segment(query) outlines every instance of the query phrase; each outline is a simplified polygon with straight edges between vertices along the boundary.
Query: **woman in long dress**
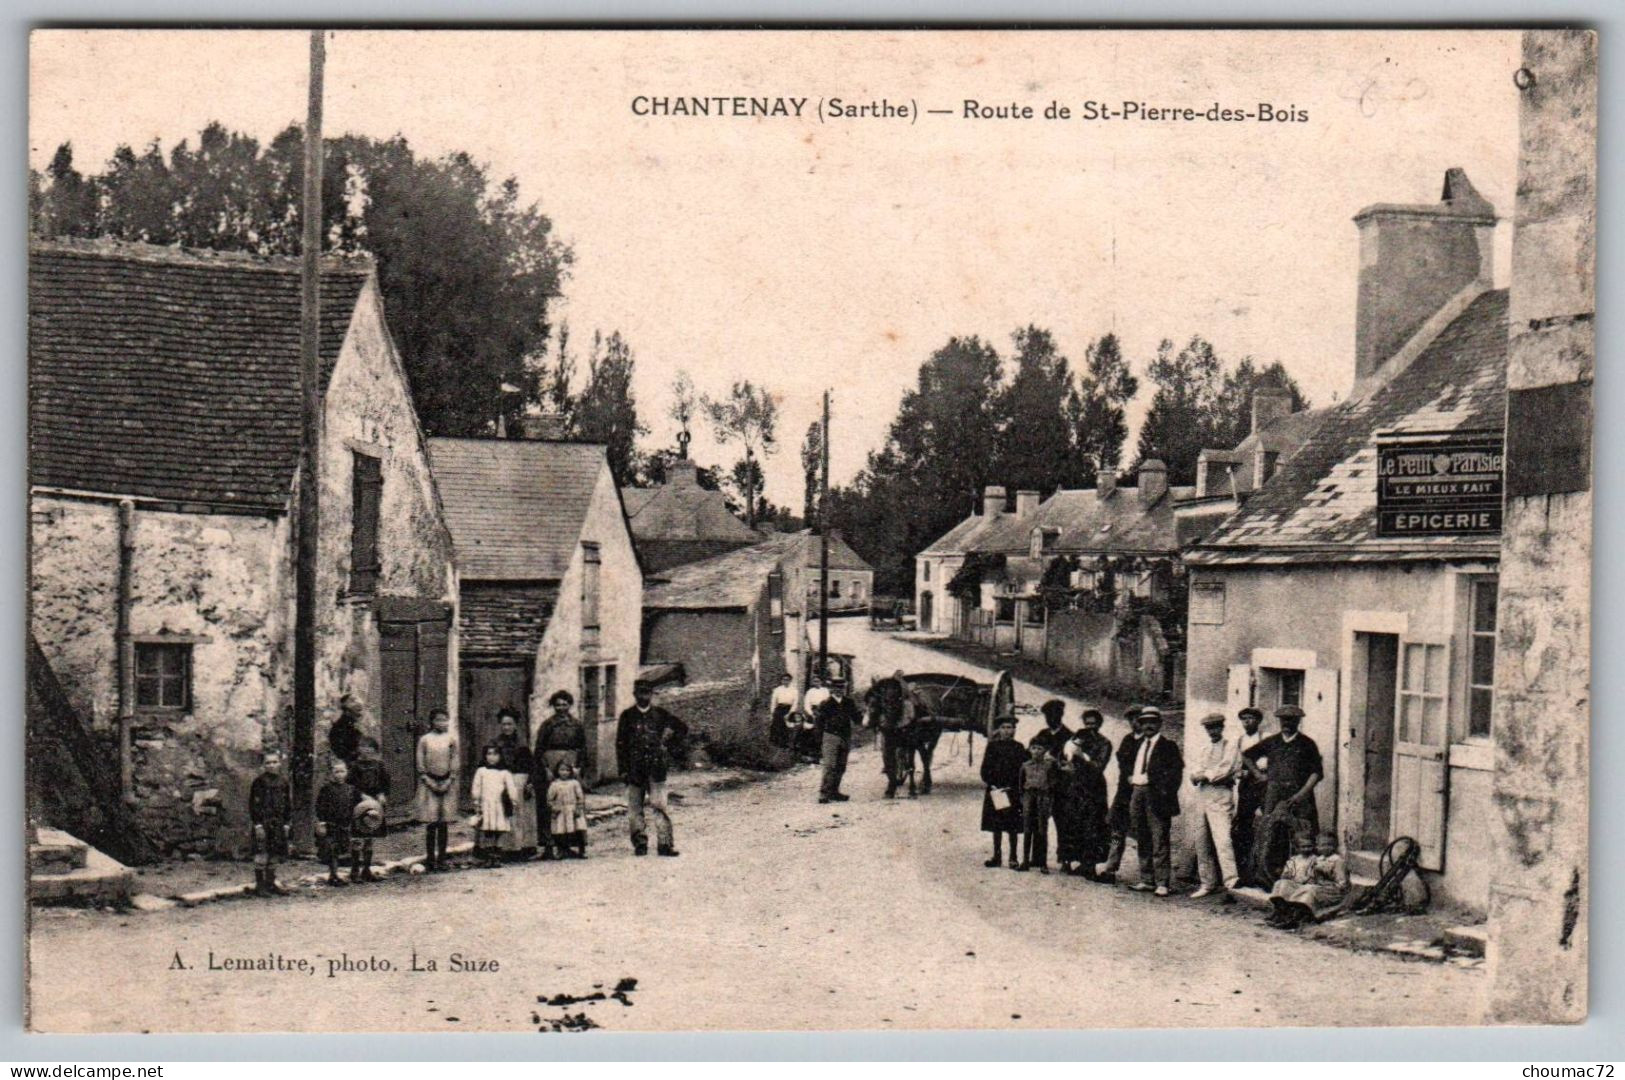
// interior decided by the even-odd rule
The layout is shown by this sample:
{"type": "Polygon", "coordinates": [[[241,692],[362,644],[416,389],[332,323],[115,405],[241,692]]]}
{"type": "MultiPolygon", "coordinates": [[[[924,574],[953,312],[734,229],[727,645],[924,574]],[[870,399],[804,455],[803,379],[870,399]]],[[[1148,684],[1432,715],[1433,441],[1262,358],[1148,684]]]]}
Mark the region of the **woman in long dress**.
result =
{"type": "Polygon", "coordinates": [[[495,743],[501,754],[503,767],[512,775],[519,798],[512,818],[510,830],[503,835],[499,846],[506,856],[519,859],[530,859],[538,850],[536,799],[545,795],[545,778],[542,792],[538,794],[532,781],[534,770],[533,756],[526,737],[519,731],[519,717],[516,711],[504,707],[498,714],[499,731],[495,743]]]}
{"type": "Polygon", "coordinates": [[[1057,854],[1062,872],[1095,878],[1094,866],[1105,859],[1109,845],[1109,830],[1106,819],[1107,787],[1104,775],[1096,761],[1084,748],[1085,732],[1079,731],[1068,741],[1061,756],[1062,784],[1056,810],[1057,854]]]}

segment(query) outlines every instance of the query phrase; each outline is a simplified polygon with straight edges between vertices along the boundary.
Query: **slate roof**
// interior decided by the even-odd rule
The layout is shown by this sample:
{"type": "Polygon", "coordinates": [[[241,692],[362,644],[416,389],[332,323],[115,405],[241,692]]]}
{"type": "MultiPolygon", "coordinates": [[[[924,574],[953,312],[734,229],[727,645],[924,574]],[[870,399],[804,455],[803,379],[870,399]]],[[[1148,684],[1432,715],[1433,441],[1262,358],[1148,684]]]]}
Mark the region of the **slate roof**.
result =
{"type": "Polygon", "coordinates": [[[1026,555],[1030,548],[1032,530],[1037,527],[1056,529],[1056,538],[1046,552],[1053,554],[1116,554],[1174,552],[1179,548],[1173,505],[1194,495],[1194,487],[1172,486],[1164,496],[1148,507],[1141,503],[1137,488],[1120,487],[1102,501],[1094,489],[1059,489],[1026,518],[1010,513],[969,518],[925,550],[925,554],[977,552],[989,554],[1026,555]]]}
{"type": "Polygon", "coordinates": [[[1366,394],[1327,409],[1313,434],[1296,453],[1280,462],[1275,475],[1187,557],[1193,563],[1295,562],[1495,555],[1499,545],[1495,538],[1428,537],[1399,540],[1376,537],[1376,433],[1504,429],[1508,292],[1498,289],[1480,295],[1406,367],[1366,394]]]}
{"type": "Polygon", "coordinates": [[[672,568],[662,575],[664,580],[647,585],[643,597],[644,610],[723,610],[748,608],[760,595],[769,574],[775,570],[786,556],[792,556],[805,538],[800,534],[782,534],[765,541],[708,559],[672,568]]]}
{"type": "MultiPolygon", "coordinates": [[[[830,540],[829,566],[833,570],[873,572],[873,568],[841,537],[832,533],[830,540]]],[[[806,529],[793,534],[802,538],[804,548],[803,567],[821,568],[821,548],[820,537],[814,530],[806,529]]]]}
{"type": "Polygon", "coordinates": [[[654,488],[625,490],[623,499],[633,536],[638,540],[711,540],[753,543],[762,537],[728,511],[724,494],[700,487],[694,476],[692,462],[685,468],[679,463],[673,467],[669,482],[654,488]]]}
{"type": "MultiPolygon", "coordinates": [[[[259,512],[285,510],[298,463],[300,435],[300,287],[297,261],[99,241],[31,243],[29,254],[30,485],[80,490],[259,512]]],[[[321,280],[323,382],[335,365],[360,295],[372,272],[370,260],[325,260],[321,280]]]]}
{"type": "Polygon", "coordinates": [[[463,580],[537,581],[562,579],[576,549],[601,471],[608,466],[603,445],[512,439],[435,437],[429,440],[429,453],[463,580]]]}

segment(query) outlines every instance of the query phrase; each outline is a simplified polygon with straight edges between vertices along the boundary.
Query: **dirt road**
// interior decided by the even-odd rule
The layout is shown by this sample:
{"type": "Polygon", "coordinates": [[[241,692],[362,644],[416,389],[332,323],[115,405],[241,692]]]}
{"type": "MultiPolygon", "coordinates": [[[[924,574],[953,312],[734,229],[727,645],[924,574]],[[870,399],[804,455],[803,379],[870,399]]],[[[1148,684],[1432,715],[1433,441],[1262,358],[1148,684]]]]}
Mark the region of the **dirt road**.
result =
{"type": "MultiPolygon", "coordinates": [[[[885,802],[875,753],[853,754],[846,805],[817,805],[815,771],[806,768],[675,807],[680,859],[632,858],[620,820],[595,831],[589,860],[396,879],[368,888],[125,916],[49,913],[34,920],[33,1026],[44,1031],[534,1030],[582,1014],[607,1030],[687,1029],[1349,1025],[1474,1023],[1483,1014],[1482,972],[1353,953],[1274,932],[1249,919],[1220,916],[1189,900],[1163,900],[1070,878],[984,869],[983,835],[976,831],[981,790],[959,747],[944,757],[931,798],[885,802]],[[611,992],[627,976],[638,981],[626,998],[549,1006],[537,1000],[611,992]],[[303,971],[218,970],[227,960],[309,966],[303,971]]],[[[903,642],[861,640],[867,663],[922,668],[903,642]]],[[[928,653],[938,671],[953,661],[928,653]]]]}

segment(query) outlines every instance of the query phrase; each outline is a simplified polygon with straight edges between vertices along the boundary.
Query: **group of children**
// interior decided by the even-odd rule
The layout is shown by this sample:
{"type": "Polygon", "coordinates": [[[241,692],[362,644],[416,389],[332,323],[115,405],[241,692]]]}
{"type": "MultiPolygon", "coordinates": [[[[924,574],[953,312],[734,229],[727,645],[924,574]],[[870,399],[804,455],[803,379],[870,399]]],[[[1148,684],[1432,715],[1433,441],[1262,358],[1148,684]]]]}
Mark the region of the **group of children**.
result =
{"type": "MultiPolygon", "coordinates": [[[[376,739],[358,736],[353,742],[353,759],[335,753],[327,780],[317,792],[314,829],[320,858],[328,867],[328,885],[337,886],[373,880],[374,842],[385,835],[389,782],[376,739]],[[347,856],[348,882],[339,873],[347,856]]],[[[459,810],[457,743],[450,731],[449,713],[437,708],[430,715],[430,730],[418,740],[415,759],[418,779],[415,816],[425,829],[426,871],[445,870],[450,824],[459,810]]],[[[276,881],[277,867],[288,858],[292,803],[281,751],[273,749],[264,752],[262,773],[250,785],[249,810],[256,893],[283,896],[288,891],[276,881]]],[[[502,838],[522,823],[527,797],[500,744],[493,743],[483,748],[482,765],[473,774],[470,792],[476,811],[469,820],[479,835],[475,853],[487,867],[500,863],[502,838]]],[[[553,850],[578,858],[586,858],[585,793],[571,760],[560,760],[548,775],[545,804],[553,850]]],[[[352,741],[334,740],[332,749],[352,750],[352,741]]]]}

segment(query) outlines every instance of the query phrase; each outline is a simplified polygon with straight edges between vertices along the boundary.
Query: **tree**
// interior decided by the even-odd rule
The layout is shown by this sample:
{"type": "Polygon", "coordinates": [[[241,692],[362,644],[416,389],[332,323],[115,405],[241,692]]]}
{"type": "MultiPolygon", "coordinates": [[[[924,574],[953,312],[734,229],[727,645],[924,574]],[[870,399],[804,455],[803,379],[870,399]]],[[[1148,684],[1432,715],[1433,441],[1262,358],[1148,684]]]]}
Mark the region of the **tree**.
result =
{"type": "Polygon", "coordinates": [[[635,366],[633,352],[619,332],[615,331],[606,339],[596,331],[588,361],[587,384],[574,402],[571,417],[571,431],[577,438],[606,445],[609,466],[618,486],[629,485],[634,475],[636,438],[647,430],[638,419],[635,396],[631,385],[635,366]]]}
{"type": "Polygon", "coordinates": [[[1094,487],[1099,471],[1117,471],[1128,432],[1124,407],[1138,394],[1139,383],[1122,354],[1119,341],[1115,334],[1109,333],[1087,346],[1085,368],[1067,399],[1066,414],[1071,431],[1074,462],[1071,471],[1079,487],[1094,487]]]}
{"type": "Polygon", "coordinates": [[[1221,378],[1221,363],[1211,344],[1197,335],[1176,353],[1172,341],[1164,339],[1148,369],[1148,378],[1156,389],[1139,436],[1135,469],[1149,459],[1161,459],[1166,466],[1169,484],[1194,484],[1198,453],[1212,442],[1212,418],[1221,378]]]}
{"type": "Polygon", "coordinates": [[[815,420],[808,427],[801,449],[801,459],[804,481],[803,520],[813,522],[822,484],[821,479],[823,448],[823,429],[821,420],[815,420]]]}
{"type": "Polygon", "coordinates": [[[569,423],[575,406],[575,399],[571,391],[575,375],[575,360],[569,349],[570,329],[567,321],[561,322],[557,337],[558,360],[549,368],[544,362],[537,365],[536,396],[543,409],[559,416],[569,423]]]}
{"type": "Polygon", "coordinates": [[[776,451],[777,402],[765,389],[757,387],[750,380],[735,380],[728,395],[720,399],[703,398],[703,404],[719,444],[737,443],[743,448],[746,470],[741,477],[747,482],[742,491],[748,524],[753,528],[756,524],[755,477],[760,477],[760,467],[753,473],[748,466],[758,455],[767,456],[776,451]]]}
{"type": "Polygon", "coordinates": [[[1015,351],[1013,375],[995,403],[1001,428],[996,455],[996,475],[1014,490],[1036,490],[1045,496],[1068,483],[1074,462],[1072,429],[1064,408],[1075,387],[1068,359],[1059,352],[1050,331],[1030,325],[1013,333],[1015,351]]]}
{"type": "Polygon", "coordinates": [[[1293,413],[1309,408],[1310,403],[1295,380],[1289,375],[1278,360],[1261,367],[1249,356],[1243,358],[1225,374],[1215,400],[1211,419],[1212,447],[1230,449],[1245,439],[1251,431],[1251,411],[1253,394],[1257,390],[1267,387],[1285,390],[1289,395],[1293,413]]]}
{"type": "MultiPolygon", "coordinates": [[[[418,158],[406,140],[346,136],[327,140],[321,197],[325,245],[331,250],[372,253],[393,337],[399,347],[421,421],[430,434],[477,434],[492,430],[499,415],[514,423],[528,406],[541,403],[540,355],[548,338],[548,304],[558,296],[573,255],[552,233],[552,223],[536,206],[522,203],[515,180],[493,183],[484,167],[462,152],[431,160],[418,158]],[[522,387],[520,395],[503,393],[504,383],[522,387]]],[[[139,152],[121,145],[100,174],[82,178],[73,167],[70,145],[60,147],[37,196],[33,226],[40,236],[102,236],[154,244],[297,255],[302,227],[303,133],[291,125],[266,145],[211,122],[193,145],[184,139],[166,156],[156,140],[139,152]]]]}

